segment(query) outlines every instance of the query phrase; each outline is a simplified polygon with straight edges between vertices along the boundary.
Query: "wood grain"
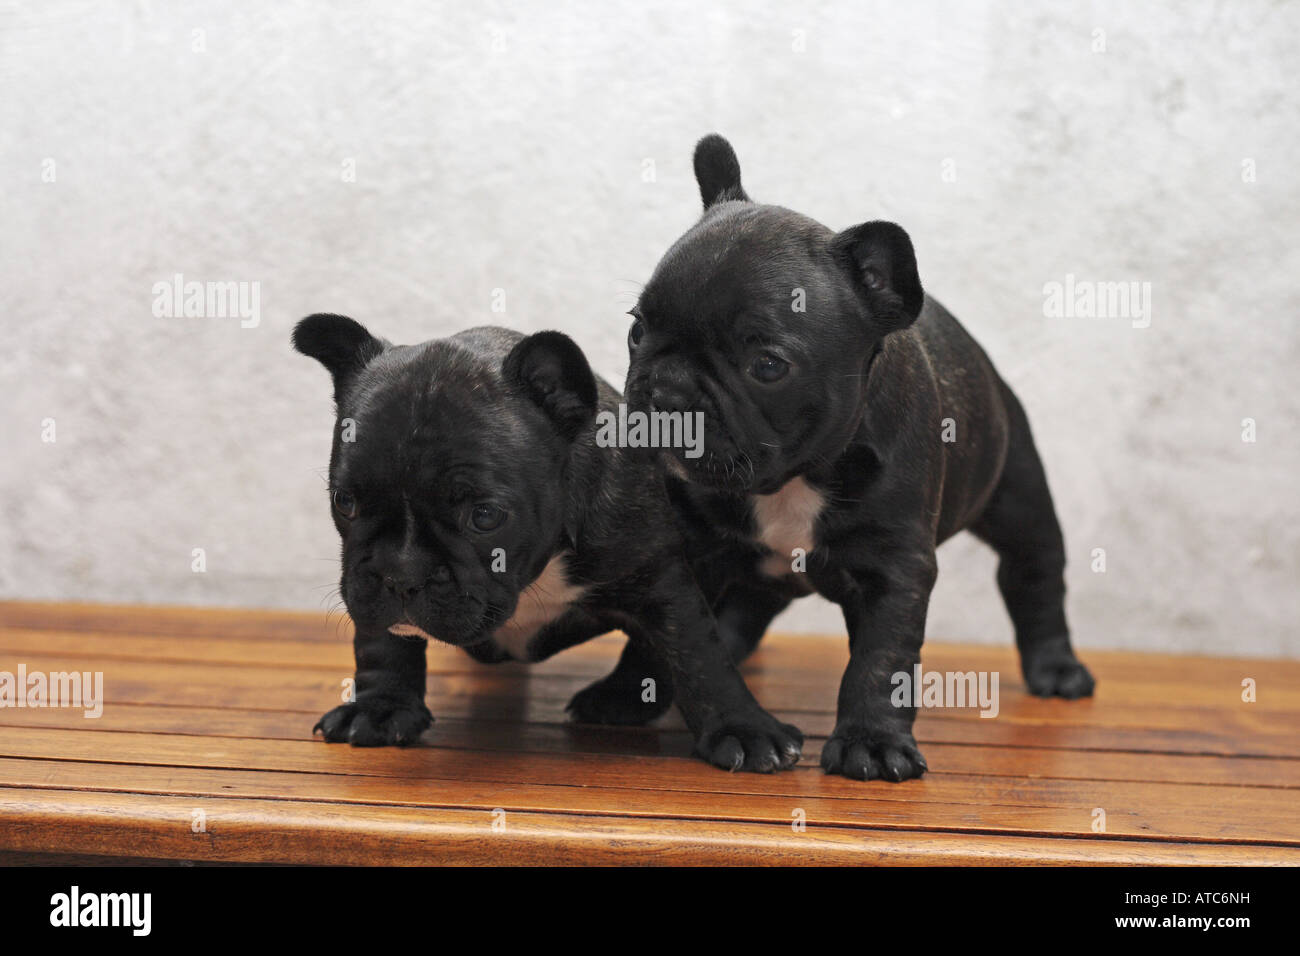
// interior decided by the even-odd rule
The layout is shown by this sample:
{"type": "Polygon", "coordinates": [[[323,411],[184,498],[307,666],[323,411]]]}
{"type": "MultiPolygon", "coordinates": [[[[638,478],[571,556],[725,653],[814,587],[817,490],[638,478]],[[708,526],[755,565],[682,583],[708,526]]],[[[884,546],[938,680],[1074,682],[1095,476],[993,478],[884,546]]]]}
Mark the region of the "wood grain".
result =
{"type": "Polygon", "coordinates": [[[112,857],[361,865],[767,865],[1296,865],[1295,852],[1291,849],[1099,839],[1086,840],[870,830],[811,826],[796,836],[789,827],[719,821],[697,822],[506,811],[504,830],[492,830],[492,813],[400,807],[319,804],[308,801],[211,799],[203,803],[206,831],[193,833],[195,801],[189,798],[0,788],[0,818],[13,823],[4,834],[7,850],[34,852],[67,846],[69,833],[77,834],[77,851],[112,857]]]}
{"type": "Polygon", "coordinates": [[[999,714],[988,720],[973,709],[924,710],[916,729],[932,770],[923,779],[896,785],[824,776],[815,762],[833,724],[836,687],[847,653],[842,636],[770,636],[743,672],[760,701],[810,736],[802,763],[791,772],[768,776],[722,773],[691,757],[691,740],[675,711],[648,729],[583,727],[567,722],[563,707],[572,694],[613,667],[623,639],[610,635],[536,665],[485,667],[446,647],[429,653],[428,702],[438,721],[416,748],[367,750],[325,744],[309,732],[316,717],[338,701],[341,680],[351,674],[350,625],[344,620],[284,612],[0,602],[0,670],[103,672],[106,704],[99,720],[70,709],[0,708],[0,852],[27,863],[43,854],[208,862],[765,864],[906,863],[1300,864],[1300,662],[1086,652],[1100,683],[1090,702],[1043,701],[1024,693],[1012,648],[926,644],[926,669],[999,672],[999,714]],[[1241,700],[1242,679],[1256,680],[1258,701],[1241,700]],[[1092,830],[1097,809],[1105,811],[1105,832],[1092,830]],[[207,824],[201,834],[190,826],[199,810],[207,824]],[[491,827],[496,810],[504,812],[505,830],[491,827]]]}

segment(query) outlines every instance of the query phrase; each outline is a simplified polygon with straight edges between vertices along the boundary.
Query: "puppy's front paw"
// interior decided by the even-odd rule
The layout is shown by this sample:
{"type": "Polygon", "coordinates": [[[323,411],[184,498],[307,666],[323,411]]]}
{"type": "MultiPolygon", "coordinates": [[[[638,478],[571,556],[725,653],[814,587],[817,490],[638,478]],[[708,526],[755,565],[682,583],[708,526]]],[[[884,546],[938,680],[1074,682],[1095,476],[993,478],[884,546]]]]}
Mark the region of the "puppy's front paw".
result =
{"type": "Polygon", "coordinates": [[[821,755],[821,767],[827,773],[837,773],[858,780],[881,779],[896,782],[921,776],[928,768],[911,733],[905,730],[873,729],[862,724],[838,725],[824,746],[821,755]]]}
{"type": "Polygon", "coordinates": [[[644,701],[644,690],[639,680],[628,680],[616,672],[576,693],[565,709],[576,721],[582,723],[635,726],[644,725],[665,713],[672,702],[657,695],[654,701],[644,701]]]}
{"type": "Polygon", "coordinates": [[[759,707],[752,712],[734,716],[723,716],[710,723],[698,737],[695,753],[715,766],[734,772],[739,770],[764,773],[792,767],[800,759],[804,737],[802,732],[792,725],[781,723],[759,707]]]}
{"type": "Polygon", "coordinates": [[[320,731],[327,742],[347,742],[355,746],[405,746],[416,742],[423,731],[433,724],[433,717],[422,701],[412,697],[363,697],[357,701],[339,706],[324,715],[313,728],[313,734],[320,731]]]}
{"type": "Polygon", "coordinates": [[[1057,696],[1068,699],[1092,696],[1095,686],[1095,680],[1087,669],[1070,650],[1047,652],[1023,661],[1023,671],[1027,686],[1032,694],[1042,697],[1057,696]]]}

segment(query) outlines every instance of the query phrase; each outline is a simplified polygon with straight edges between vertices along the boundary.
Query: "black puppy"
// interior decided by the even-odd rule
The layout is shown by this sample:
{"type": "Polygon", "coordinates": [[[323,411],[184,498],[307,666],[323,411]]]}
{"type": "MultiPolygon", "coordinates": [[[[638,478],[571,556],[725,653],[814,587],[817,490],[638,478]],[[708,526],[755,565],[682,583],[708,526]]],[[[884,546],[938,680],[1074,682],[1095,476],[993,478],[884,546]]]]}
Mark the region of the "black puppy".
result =
{"type": "Polygon", "coordinates": [[[330,467],[331,508],[342,542],[341,593],[355,626],[356,699],[327,713],[317,725],[327,740],[366,746],[413,743],[433,719],[425,705],[426,641],[432,637],[463,648],[479,661],[538,660],[599,634],[622,628],[630,638],[615,673],[577,694],[569,708],[579,720],[600,723],[643,723],[665,711],[675,696],[701,756],[724,769],[766,771],[791,766],[798,758],[803,736],[772,718],[752,698],[718,635],[707,604],[694,581],[656,469],[627,449],[598,447],[594,439],[597,408],[612,409],[621,397],[593,375],[579,347],[557,331],[527,336],[497,328],[480,328],[416,346],[393,346],[349,318],[321,313],[300,321],[293,334],[295,348],[321,362],[333,376],[337,416],[330,467]]]}
{"type": "Polygon", "coordinates": [[[706,451],[695,459],[667,452],[668,487],[688,534],[696,573],[734,657],[744,657],[791,598],[816,591],[842,606],[850,638],[850,660],[839,692],[837,724],[821,755],[823,769],[856,778],[907,779],[927,769],[912,734],[915,706],[891,706],[892,675],[911,672],[920,654],[938,544],[963,528],[971,530],[1000,554],[998,582],[1013,622],[1025,680],[1035,695],[1073,698],[1092,694],[1094,680],[1072,651],[1063,608],[1065,549],[1046,480],[1023,409],[980,347],[942,306],[923,293],[909,236],[893,222],[868,222],[838,233],[788,209],[755,203],[743,192],[737,158],[726,140],[713,134],[698,143],[693,161],[706,213],[664,256],[632,312],[627,398],[632,409],[703,412],[706,451]]]}

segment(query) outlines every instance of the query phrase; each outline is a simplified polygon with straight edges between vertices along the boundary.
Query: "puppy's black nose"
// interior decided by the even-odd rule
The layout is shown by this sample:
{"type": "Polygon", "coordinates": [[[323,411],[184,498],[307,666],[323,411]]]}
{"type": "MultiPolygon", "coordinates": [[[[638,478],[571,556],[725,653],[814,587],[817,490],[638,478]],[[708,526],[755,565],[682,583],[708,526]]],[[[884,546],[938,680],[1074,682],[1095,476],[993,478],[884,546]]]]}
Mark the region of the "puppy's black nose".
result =
{"type": "Polygon", "coordinates": [[[650,399],[651,411],[676,412],[688,410],[689,399],[682,389],[669,384],[655,384],[651,390],[650,399]]]}
{"type": "Polygon", "coordinates": [[[409,579],[400,579],[389,576],[385,576],[382,581],[386,589],[404,602],[408,601],[417,595],[423,588],[425,582],[421,581],[417,582],[409,579]]]}

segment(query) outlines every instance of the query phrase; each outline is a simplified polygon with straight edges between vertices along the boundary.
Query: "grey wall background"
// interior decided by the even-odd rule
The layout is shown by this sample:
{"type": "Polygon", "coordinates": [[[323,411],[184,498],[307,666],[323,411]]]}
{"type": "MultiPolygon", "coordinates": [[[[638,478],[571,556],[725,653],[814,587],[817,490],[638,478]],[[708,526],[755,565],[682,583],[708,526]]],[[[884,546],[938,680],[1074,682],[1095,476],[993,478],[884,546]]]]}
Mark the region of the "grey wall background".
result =
{"type": "MultiPolygon", "coordinates": [[[[721,130],[738,148],[750,192],[841,228],[869,218],[895,218],[913,234],[924,283],[976,333],[1031,411],[1071,547],[1070,609],[1079,645],[1297,656],[1297,313],[1298,6],[1243,2],[1021,4],[1017,2],[747,3],[386,4],[84,3],[50,0],[0,12],[0,119],[3,444],[0,448],[0,596],[324,608],[336,576],[337,546],[323,490],[331,417],[326,373],[287,347],[293,321],[318,309],[352,314],[394,341],[421,340],[486,322],[571,332],[603,375],[620,384],[626,368],[624,311],[663,250],[698,215],[690,148],[703,132],[721,130]],[[1070,273],[1083,280],[1151,282],[1152,320],[1045,318],[1043,286],[1070,273]],[[154,317],[152,286],[173,276],[260,283],[261,320],[154,317]],[[1092,549],[1106,549],[1106,572],[1090,570],[1092,549]],[[207,573],[190,571],[196,547],[206,549],[207,573]],[[491,312],[493,289],[505,289],[506,314],[491,312]],[[1242,441],[1242,419],[1256,420],[1257,442],[1242,441]],[[44,420],[55,419],[56,442],[42,441],[44,420]]],[[[992,583],[993,559],[974,540],[945,545],[929,631],[946,639],[1006,643],[1011,633],[992,583]]],[[[778,623],[785,629],[842,630],[837,610],[805,599],[778,623]]]]}

